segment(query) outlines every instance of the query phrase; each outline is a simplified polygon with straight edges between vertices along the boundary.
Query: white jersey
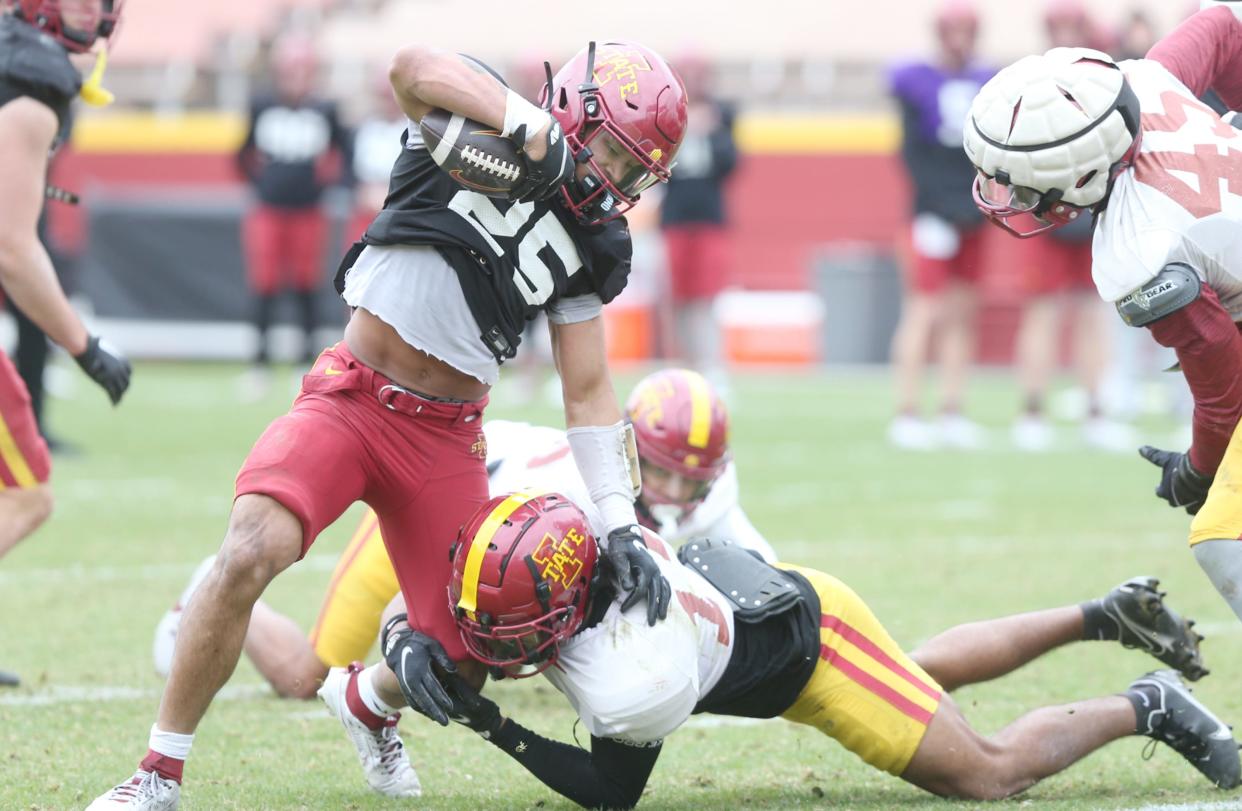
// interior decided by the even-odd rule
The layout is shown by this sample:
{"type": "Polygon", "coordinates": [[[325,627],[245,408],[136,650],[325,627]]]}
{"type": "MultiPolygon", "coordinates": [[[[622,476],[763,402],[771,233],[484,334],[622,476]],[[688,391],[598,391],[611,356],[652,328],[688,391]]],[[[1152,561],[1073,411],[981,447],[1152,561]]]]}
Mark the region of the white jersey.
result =
{"type": "MultiPolygon", "coordinates": [[[[487,458],[489,466],[499,464],[491,479],[490,492],[497,494],[530,487],[562,492],[576,503],[580,503],[579,494],[586,492],[563,431],[516,422],[493,420],[486,423],[483,429],[487,439],[487,458]],[[581,489],[576,492],[566,492],[571,487],[581,489]]],[[[757,552],[769,562],[777,560],[772,547],[751,523],[740,506],[736,466],[731,462],[712,487],[704,501],[680,522],[673,520],[662,522],[659,535],[675,547],[692,538],[704,537],[731,542],[757,552]]],[[[598,514],[593,507],[587,513],[597,531],[598,514]]]]}
{"type": "Polygon", "coordinates": [[[1171,261],[1188,264],[1216,294],[1235,321],[1242,321],[1242,132],[1223,122],[1215,112],[1194,98],[1190,90],[1161,64],[1151,60],[1129,60],[1120,64],[1140,102],[1142,139],[1136,164],[1117,177],[1107,206],[1097,222],[1093,240],[1093,275],[1098,291],[1106,301],[1116,302],[1145,285],[1171,261]]]}
{"type": "Polygon", "coordinates": [[[622,614],[619,602],[613,602],[601,622],[563,642],[557,664],[543,674],[567,697],[590,735],[641,744],[659,741],[689,718],[696,704],[716,685],[729,663],[734,639],[734,620],[730,605],[704,578],[678,562],[672,550],[657,537],[647,533],[648,548],[674,592],[666,619],[649,627],[643,602],[622,614]]]}
{"type": "MultiPolygon", "coordinates": [[[[648,627],[644,602],[623,614],[615,601],[599,624],[562,643],[558,664],[544,674],[568,698],[590,734],[644,744],[659,740],[686,720],[699,700],[715,686],[728,664],[732,649],[734,628],[731,606],[703,577],[680,564],[670,546],[648,532],[649,552],[670,584],[673,594],[667,619],[648,627]]],[[[562,493],[583,510],[597,535],[605,528],[577,469],[563,431],[520,423],[494,420],[484,424],[489,465],[499,464],[491,476],[490,491],[495,495],[528,487],[562,493]]]]}

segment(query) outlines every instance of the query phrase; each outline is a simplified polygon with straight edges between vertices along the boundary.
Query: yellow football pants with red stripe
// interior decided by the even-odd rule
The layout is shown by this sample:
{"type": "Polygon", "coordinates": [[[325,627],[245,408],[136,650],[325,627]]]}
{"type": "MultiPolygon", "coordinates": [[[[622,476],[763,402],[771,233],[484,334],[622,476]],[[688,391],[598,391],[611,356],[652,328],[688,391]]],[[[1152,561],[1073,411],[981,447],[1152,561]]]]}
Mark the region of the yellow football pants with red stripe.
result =
{"type": "Polygon", "coordinates": [[[379,632],[383,610],[399,591],[398,581],[381,536],[378,520],[374,512],[368,509],[335,568],[318,619],[309,637],[317,657],[329,667],[339,667],[365,659],[379,632]]]}
{"type": "Polygon", "coordinates": [[[821,600],[820,660],[809,682],[783,718],[818,728],[871,765],[897,776],[903,773],[913,757],[940,702],[943,689],[899,648],[863,601],[848,586],[830,575],[811,569],[779,564],[808,578],[821,600]]]}
{"type": "Polygon", "coordinates": [[[1235,429],[1214,478],[1204,505],[1195,516],[1191,524],[1189,543],[1192,547],[1200,542],[1214,540],[1242,540],[1242,423],[1235,429]]]}

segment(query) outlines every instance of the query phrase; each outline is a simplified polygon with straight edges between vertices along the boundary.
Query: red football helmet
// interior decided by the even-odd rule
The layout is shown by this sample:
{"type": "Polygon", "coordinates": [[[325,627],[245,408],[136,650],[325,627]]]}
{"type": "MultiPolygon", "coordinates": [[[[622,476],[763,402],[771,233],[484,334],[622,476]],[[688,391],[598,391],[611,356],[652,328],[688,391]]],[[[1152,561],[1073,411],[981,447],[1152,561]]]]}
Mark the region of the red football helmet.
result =
{"type": "Polygon", "coordinates": [[[712,484],[725,469],[730,459],[728,440],[728,414],[724,402],[701,374],[687,369],[668,369],[651,374],[638,383],[631,394],[626,407],[627,416],[634,428],[639,458],[644,468],[644,479],[648,479],[652,465],[701,484],[689,501],[675,500],[646,485],[639,497],[646,506],[665,505],[681,507],[684,515],[705,498],[712,484]]]}
{"type": "Polygon", "coordinates": [[[641,192],[657,182],[668,181],[675,156],[685,132],[687,117],[685,88],[676,71],[655,52],[634,42],[605,42],[598,46],[593,42],[563,66],[546,87],[542,99],[546,106],[549,89],[552,94],[550,111],[561,126],[576,160],[591,167],[588,176],[571,180],[562,190],[566,204],[580,220],[591,225],[619,217],[636,204],[641,192]],[[623,156],[631,168],[620,177],[611,177],[596,158],[623,156]]]}
{"type": "Polygon", "coordinates": [[[88,0],[82,3],[71,0],[16,0],[18,17],[49,34],[70,52],[81,53],[89,51],[99,39],[107,40],[114,35],[121,13],[124,0],[88,0]],[[90,19],[79,21],[78,17],[90,19]]]}
{"type": "Polygon", "coordinates": [[[562,495],[520,492],[494,498],[479,508],[463,527],[450,552],[452,572],[447,594],[464,645],[473,657],[515,679],[540,673],[557,660],[560,643],[573,635],[583,622],[599,555],[597,542],[582,511],[562,495]]]}

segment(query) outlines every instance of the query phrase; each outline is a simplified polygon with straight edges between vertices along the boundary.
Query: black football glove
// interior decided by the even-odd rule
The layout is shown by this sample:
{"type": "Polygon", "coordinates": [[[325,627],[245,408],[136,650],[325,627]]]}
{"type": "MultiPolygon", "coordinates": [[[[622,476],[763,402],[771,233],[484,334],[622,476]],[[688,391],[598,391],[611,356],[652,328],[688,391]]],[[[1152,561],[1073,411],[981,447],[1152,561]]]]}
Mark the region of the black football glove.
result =
{"type": "Polygon", "coordinates": [[[121,351],[109,342],[97,336],[91,336],[84,351],[73,358],[87,375],[105,390],[115,406],[119,402],[129,385],[132,370],[130,364],[121,351]]]}
{"type": "Polygon", "coordinates": [[[648,552],[640,528],[634,525],[614,529],[608,536],[608,549],[606,555],[618,595],[629,593],[621,607],[624,612],[645,598],[647,604],[647,624],[654,626],[658,620],[666,619],[671,595],[671,587],[648,552]]]}
{"type": "Polygon", "coordinates": [[[1161,480],[1155,491],[1156,495],[1174,507],[1184,507],[1189,514],[1195,515],[1204,504],[1213,479],[1195,469],[1191,463],[1188,454],[1162,450],[1149,446],[1143,446],[1138,450],[1141,456],[1162,469],[1161,480]]]}
{"type": "Polygon", "coordinates": [[[500,727],[504,719],[495,703],[484,697],[472,687],[459,674],[452,674],[448,677],[447,685],[453,706],[449,713],[449,719],[478,733],[485,739],[489,739],[500,727]]]}
{"type": "Polygon", "coordinates": [[[547,149],[541,161],[530,158],[526,141],[527,129],[525,125],[518,127],[511,136],[517,147],[525,169],[523,178],[509,195],[510,199],[525,202],[531,202],[551,197],[567,182],[573,178],[576,167],[575,161],[560,125],[553,119],[541,138],[547,149]]]}
{"type": "Polygon", "coordinates": [[[406,615],[400,614],[393,617],[385,627],[381,639],[381,646],[387,663],[396,675],[403,695],[411,707],[442,726],[447,726],[449,721],[448,713],[453,709],[453,703],[433,670],[433,664],[438,665],[448,674],[456,674],[456,667],[441,644],[434,638],[405,626],[394,631],[394,626],[406,619],[406,615]]]}

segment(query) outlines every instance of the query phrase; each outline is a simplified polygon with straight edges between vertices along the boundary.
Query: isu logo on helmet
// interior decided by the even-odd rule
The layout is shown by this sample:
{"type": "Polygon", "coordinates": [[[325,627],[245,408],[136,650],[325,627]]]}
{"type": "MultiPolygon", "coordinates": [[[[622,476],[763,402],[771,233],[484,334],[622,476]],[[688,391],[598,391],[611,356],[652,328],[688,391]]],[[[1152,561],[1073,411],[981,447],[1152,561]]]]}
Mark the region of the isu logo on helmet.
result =
{"type": "Polygon", "coordinates": [[[550,112],[561,125],[576,160],[590,167],[586,176],[569,181],[561,192],[570,210],[584,223],[600,223],[619,217],[635,204],[643,191],[656,183],[668,180],[678,147],[684,137],[687,119],[685,87],[676,72],[655,52],[634,42],[605,42],[597,47],[594,42],[568,62],[545,86],[543,101],[552,93],[550,112]],[[611,176],[600,162],[620,163],[627,167],[619,176],[611,176]]]}
{"type": "Polygon", "coordinates": [[[115,34],[124,0],[16,0],[17,14],[19,18],[44,31],[70,52],[82,53],[90,50],[98,39],[107,40],[115,34]]]}
{"type": "Polygon", "coordinates": [[[571,502],[559,494],[519,492],[494,498],[481,507],[462,528],[449,554],[453,565],[447,597],[463,641],[473,657],[510,677],[521,678],[541,672],[556,661],[560,643],[573,635],[583,622],[599,551],[585,515],[571,502]]]}
{"type": "Polygon", "coordinates": [[[1105,53],[1083,48],[1056,48],[1043,55],[1026,57],[1001,71],[982,88],[972,105],[964,132],[964,149],[978,171],[974,184],[975,203],[991,221],[1018,237],[1028,237],[1070,222],[1105,201],[1116,176],[1130,166],[1139,148],[1140,102],[1117,64],[1105,53]]]}
{"type": "Polygon", "coordinates": [[[728,414],[724,403],[705,378],[697,372],[683,369],[673,369],[657,372],[643,379],[632,392],[626,407],[627,417],[633,426],[643,473],[644,487],[641,497],[644,506],[667,506],[681,508],[675,518],[679,518],[704,499],[712,484],[726,468],[730,458],[728,442],[728,414]],[[688,498],[676,498],[663,486],[670,473],[699,484],[688,498]]]}

